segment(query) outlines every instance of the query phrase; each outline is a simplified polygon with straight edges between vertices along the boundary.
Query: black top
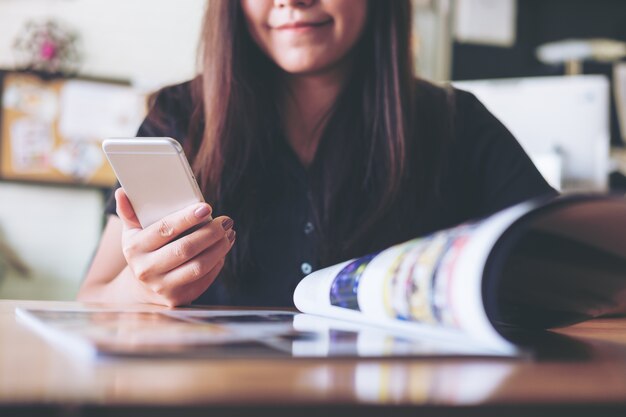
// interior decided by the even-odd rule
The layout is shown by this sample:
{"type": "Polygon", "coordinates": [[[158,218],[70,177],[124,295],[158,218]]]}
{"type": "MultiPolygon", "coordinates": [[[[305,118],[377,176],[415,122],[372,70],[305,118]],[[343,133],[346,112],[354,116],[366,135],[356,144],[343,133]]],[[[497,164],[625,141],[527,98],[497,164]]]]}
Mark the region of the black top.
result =
{"type": "MultiPolygon", "coordinates": [[[[447,163],[448,168],[441,187],[442,195],[438,203],[421,207],[404,207],[401,215],[389,220],[391,237],[380,243],[383,247],[493,213],[506,207],[530,198],[556,193],[545,181],[513,136],[471,93],[454,89],[454,144],[449,153],[447,163]]],[[[318,262],[319,239],[312,221],[312,209],[310,199],[310,185],[307,171],[286,141],[280,140],[274,158],[261,183],[265,185],[261,193],[270,196],[264,200],[258,223],[250,236],[251,267],[241,279],[242,283],[235,292],[227,290],[219,278],[196,302],[203,304],[277,306],[293,306],[292,296],[296,285],[307,274],[324,266],[318,262]]],[[[137,137],[166,136],[184,142],[191,112],[190,83],[165,88],[158,96],[152,110],[167,115],[166,123],[158,127],[147,118],[139,129],[137,137]]],[[[428,94],[440,94],[444,89],[421,81],[418,88],[426,89],[428,94]]],[[[107,213],[115,214],[115,202],[112,198],[107,205],[107,213]]]]}

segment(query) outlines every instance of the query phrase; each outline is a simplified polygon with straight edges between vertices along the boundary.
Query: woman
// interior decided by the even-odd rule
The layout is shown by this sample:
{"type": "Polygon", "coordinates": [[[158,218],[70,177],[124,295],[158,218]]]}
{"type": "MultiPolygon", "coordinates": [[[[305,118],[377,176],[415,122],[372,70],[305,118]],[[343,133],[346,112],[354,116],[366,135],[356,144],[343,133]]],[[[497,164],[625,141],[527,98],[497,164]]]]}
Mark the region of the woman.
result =
{"type": "Polygon", "coordinates": [[[210,0],[204,23],[201,75],[189,83],[164,89],[158,94],[137,136],[169,136],[181,140],[209,204],[194,205],[142,230],[122,189],[118,189],[108,209],[109,219],[98,250],[78,298],[84,301],[147,302],[172,306],[190,303],[284,306],[292,305],[292,293],[298,281],[313,270],[488,214],[531,197],[553,193],[511,134],[469,93],[442,88],[414,78],[410,47],[410,0],[210,0]],[[213,210],[215,220],[179,238],[180,234],[206,220],[213,210]]]}

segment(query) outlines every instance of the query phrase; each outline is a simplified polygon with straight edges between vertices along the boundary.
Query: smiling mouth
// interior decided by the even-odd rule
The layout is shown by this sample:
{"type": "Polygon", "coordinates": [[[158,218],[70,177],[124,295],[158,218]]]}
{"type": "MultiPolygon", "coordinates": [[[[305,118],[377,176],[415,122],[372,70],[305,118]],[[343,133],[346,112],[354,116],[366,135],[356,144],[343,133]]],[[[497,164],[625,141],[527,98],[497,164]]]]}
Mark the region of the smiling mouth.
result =
{"type": "Polygon", "coordinates": [[[274,28],[274,29],[279,30],[289,30],[304,29],[321,27],[327,25],[333,21],[329,19],[324,21],[316,22],[294,22],[281,25],[274,28]]]}

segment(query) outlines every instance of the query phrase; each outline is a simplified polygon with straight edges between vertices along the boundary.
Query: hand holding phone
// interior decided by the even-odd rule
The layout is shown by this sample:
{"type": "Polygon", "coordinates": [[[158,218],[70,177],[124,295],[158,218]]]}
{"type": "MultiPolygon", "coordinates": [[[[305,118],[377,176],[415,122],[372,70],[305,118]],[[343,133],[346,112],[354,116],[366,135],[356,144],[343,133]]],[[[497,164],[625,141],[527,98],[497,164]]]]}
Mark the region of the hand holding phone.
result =
{"type": "Polygon", "coordinates": [[[173,146],[179,155],[183,152],[172,144],[163,144],[163,140],[158,140],[158,146],[153,148],[155,137],[145,143],[123,144],[105,141],[104,147],[122,186],[115,194],[118,214],[123,224],[122,239],[122,251],[132,273],[133,283],[127,283],[126,288],[133,289],[140,288],[142,301],[173,306],[189,304],[202,294],[216,278],[223,266],[225,257],[236,239],[232,219],[224,216],[211,220],[211,208],[196,192],[195,180],[190,182],[193,177],[187,170],[188,164],[172,155],[169,147],[173,146]],[[163,193],[174,190],[174,194],[184,196],[184,202],[163,193]],[[153,181],[157,177],[165,182],[163,188],[153,181]],[[133,190],[134,203],[128,194],[127,185],[133,190]],[[135,204],[142,209],[142,219],[135,208],[135,204]],[[154,220],[160,213],[174,211],[154,220]],[[157,187],[157,189],[145,190],[145,187],[157,187]],[[175,189],[175,184],[184,190],[175,189]],[[178,174],[170,174],[178,169],[178,174]]]}

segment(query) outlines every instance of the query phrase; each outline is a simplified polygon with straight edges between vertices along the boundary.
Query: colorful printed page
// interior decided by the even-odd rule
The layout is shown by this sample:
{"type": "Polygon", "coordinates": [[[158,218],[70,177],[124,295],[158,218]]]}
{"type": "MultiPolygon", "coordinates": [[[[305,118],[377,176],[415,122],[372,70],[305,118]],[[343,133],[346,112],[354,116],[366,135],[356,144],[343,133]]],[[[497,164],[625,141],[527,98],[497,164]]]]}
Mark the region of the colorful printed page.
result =
{"type": "Polygon", "coordinates": [[[302,280],[294,294],[295,305],[302,312],[371,323],[415,337],[430,338],[454,341],[463,346],[470,346],[474,349],[482,348],[485,354],[512,356],[520,354],[519,349],[505,339],[493,328],[484,310],[481,290],[482,268],[497,239],[512,222],[531,209],[531,203],[514,207],[484,221],[460,226],[400,244],[376,254],[345,262],[313,273],[302,280]]]}

